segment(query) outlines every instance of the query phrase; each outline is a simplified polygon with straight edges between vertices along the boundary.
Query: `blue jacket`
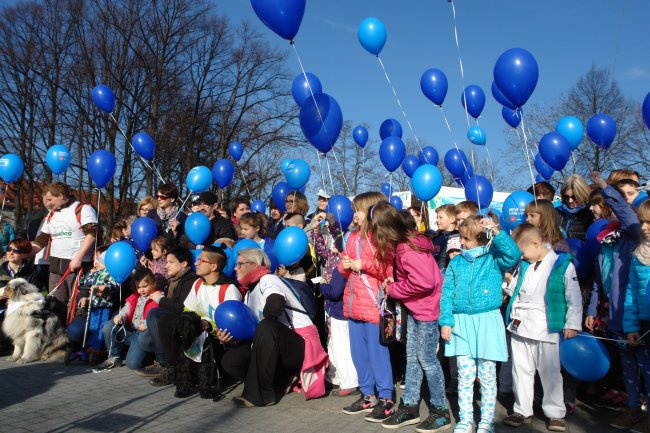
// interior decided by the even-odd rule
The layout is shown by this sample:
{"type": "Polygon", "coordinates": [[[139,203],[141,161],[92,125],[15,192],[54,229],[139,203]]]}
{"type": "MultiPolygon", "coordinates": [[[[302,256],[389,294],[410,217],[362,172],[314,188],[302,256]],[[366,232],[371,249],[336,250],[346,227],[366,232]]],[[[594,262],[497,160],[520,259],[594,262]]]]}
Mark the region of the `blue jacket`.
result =
{"type": "Polygon", "coordinates": [[[595,273],[595,279],[586,315],[597,317],[597,311],[598,301],[609,300],[608,321],[608,329],[615,332],[623,332],[623,313],[625,301],[625,289],[627,285],[633,253],[641,238],[640,224],[635,212],[620,194],[612,186],[607,186],[602,192],[606,202],[618,219],[621,225],[622,235],[614,247],[602,247],[597,259],[597,269],[595,273]],[[604,272],[609,281],[604,285],[602,279],[604,272]]]}
{"type": "Polygon", "coordinates": [[[633,257],[629,272],[629,277],[625,294],[625,298],[623,322],[623,328],[625,333],[640,332],[640,321],[650,321],[650,303],[647,297],[650,290],[650,266],[645,265],[640,262],[637,257],[633,257]]]}
{"type": "Polygon", "coordinates": [[[502,230],[494,237],[492,245],[488,252],[470,261],[463,253],[454,257],[447,268],[442,288],[441,309],[439,322],[440,326],[454,326],[455,321],[453,315],[459,313],[476,314],[500,309],[502,303],[502,285],[505,272],[517,264],[521,256],[521,252],[514,241],[502,230]]]}
{"type": "Polygon", "coordinates": [[[340,274],[337,268],[334,268],[331,278],[330,283],[322,283],[318,286],[321,293],[325,299],[325,311],[329,316],[339,320],[347,320],[343,312],[343,295],[347,280],[347,279],[340,274]]]}

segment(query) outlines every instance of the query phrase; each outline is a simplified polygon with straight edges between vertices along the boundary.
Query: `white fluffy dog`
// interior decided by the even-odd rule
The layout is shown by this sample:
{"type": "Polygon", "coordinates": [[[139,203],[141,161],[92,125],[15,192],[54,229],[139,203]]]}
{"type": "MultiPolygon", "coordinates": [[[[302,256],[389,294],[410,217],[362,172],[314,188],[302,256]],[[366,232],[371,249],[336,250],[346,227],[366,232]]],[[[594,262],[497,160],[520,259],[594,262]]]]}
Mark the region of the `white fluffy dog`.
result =
{"type": "Polygon", "coordinates": [[[63,355],[67,342],[66,332],[56,316],[43,310],[45,300],[36,287],[21,278],[10,280],[5,288],[0,288],[0,297],[8,297],[8,302],[2,329],[5,334],[13,340],[14,350],[12,356],[5,359],[8,361],[22,363],[32,362],[38,360],[46,360],[56,355],[63,355]]]}

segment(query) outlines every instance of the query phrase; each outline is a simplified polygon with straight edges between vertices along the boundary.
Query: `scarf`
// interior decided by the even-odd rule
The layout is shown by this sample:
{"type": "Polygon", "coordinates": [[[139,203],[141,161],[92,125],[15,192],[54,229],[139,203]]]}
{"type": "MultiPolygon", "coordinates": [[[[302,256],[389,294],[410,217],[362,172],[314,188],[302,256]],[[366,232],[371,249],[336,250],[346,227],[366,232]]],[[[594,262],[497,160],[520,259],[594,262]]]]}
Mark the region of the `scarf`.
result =
{"type": "Polygon", "coordinates": [[[635,250],[634,254],[641,263],[646,266],[650,266],[650,240],[644,239],[635,250]]]}
{"type": "Polygon", "coordinates": [[[169,230],[169,221],[172,217],[173,214],[173,216],[177,216],[178,210],[178,208],[175,204],[169,212],[167,212],[163,209],[160,207],[157,208],[157,214],[160,219],[163,226],[165,230],[169,230]]]}
{"type": "Polygon", "coordinates": [[[485,246],[480,246],[467,250],[462,250],[461,254],[464,258],[470,262],[473,262],[480,256],[487,254],[489,248],[486,244],[485,246]]]}
{"type": "Polygon", "coordinates": [[[250,286],[254,283],[258,282],[261,278],[263,276],[271,273],[269,268],[264,266],[260,266],[255,269],[249,272],[238,280],[240,284],[242,291],[248,291],[250,286]]]}
{"type": "Polygon", "coordinates": [[[178,285],[181,279],[185,274],[189,272],[191,268],[188,267],[179,274],[176,276],[169,279],[169,285],[167,293],[167,298],[171,298],[175,289],[178,285]]]}
{"type": "Polygon", "coordinates": [[[561,213],[572,216],[576,214],[582,210],[587,206],[585,205],[579,205],[574,208],[570,208],[565,204],[563,203],[562,205],[557,208],[561,213]]]}

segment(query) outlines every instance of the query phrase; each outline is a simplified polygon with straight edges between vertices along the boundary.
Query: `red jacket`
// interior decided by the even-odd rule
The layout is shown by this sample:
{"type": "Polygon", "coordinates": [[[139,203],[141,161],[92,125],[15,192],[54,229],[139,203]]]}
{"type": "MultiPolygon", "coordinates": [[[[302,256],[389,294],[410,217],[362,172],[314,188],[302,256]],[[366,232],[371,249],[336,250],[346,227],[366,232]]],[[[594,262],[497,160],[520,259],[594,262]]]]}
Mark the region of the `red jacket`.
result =
{"type": "MultiPolygon", "coordinates": [[[[139,296],[137,292],[132,294],[126,299],[125,304],[129,304],[129,309],[127,313],[127,316],[123,318],[125,323],[131,323],[132,321],[135,310],[139,296]]],[[[148,299],[145,304],[142,320],[145,320],[148,313],[151,309],[159,307],[157,303],[150,299],[148,299]]],[[[151,293],[159,292],[158,290],[151,293]]]]}
{"type": "Polygon", "coordinates": [[[379,312],[378,303],[386,296],[380,284],[389,276],[392,276],[393,272],[392,258],[390,263],[379,264],[376,258],[376,247],[370,243],[370,235],[361,234],[357,231],[349,236],[343,256],[347,255],[353,260],[360,258],[362,263],[362,273],[365,277],[372,292],[372,298],[361,275],[344,269],[342,261],[338,264],[338,269],[342,276],[348,279],[344,292],[344,315],[350,319],[379,324],[379,312]]]}
{"type": "Polygon", "coordinates": [[[416,251],[406,243],[400,243],[397,248],[396,253],[397,281],[388,285],[388,292],[391,297],[403,303],[415,319],[419,321],[437,321],[440,313],[440,302],[442,282],[442,276],[433,254],[433,247],[431,242],[425,235],[418,235],[410,239],[414,245],[425,251],[416,251]]]}

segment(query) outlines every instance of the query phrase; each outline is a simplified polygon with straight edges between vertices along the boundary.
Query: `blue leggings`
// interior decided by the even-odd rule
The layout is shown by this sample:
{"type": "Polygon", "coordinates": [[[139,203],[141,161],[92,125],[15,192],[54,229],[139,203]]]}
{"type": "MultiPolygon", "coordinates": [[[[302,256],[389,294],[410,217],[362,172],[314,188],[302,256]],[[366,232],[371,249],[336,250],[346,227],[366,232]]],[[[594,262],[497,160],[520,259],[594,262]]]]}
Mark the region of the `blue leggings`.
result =
{"type": "Polygon", "coordinates": [[[388,347],[381,345],[379,340],[380,336],[378,324],[353,320],[349,320],[349,329],[351,353],[353,363],[357,372],[360,390],[365,395],[375,395],[375,387],[380,398],[392,400],[394,389],[392,371],[388,347]]]}
{"type": "Polygon", "coordinates": [[[623,370],[623,375],[627,396],[628,394],[628,407],[633,408],[639,408],[641,404],[640,398],[641,394],[640,389],[640,373],[643,377],[646,385],[646,389],[650,387],[650,348],[645,344],[631,350],[620,350],[620,354],[623,370]]]}
{"type": "Polygon", "coordinates": [[[475,359],[469,356],[457,356],[458,380],[458,393],[459,413],[460,423],[472,425],[473,421],[473,411],[474,383],[478,372],[478,376],[481,386],[481,423],[493,424],[497,394],[496,371],[496,362],[483,359],[475,359]]]}

